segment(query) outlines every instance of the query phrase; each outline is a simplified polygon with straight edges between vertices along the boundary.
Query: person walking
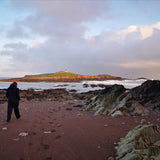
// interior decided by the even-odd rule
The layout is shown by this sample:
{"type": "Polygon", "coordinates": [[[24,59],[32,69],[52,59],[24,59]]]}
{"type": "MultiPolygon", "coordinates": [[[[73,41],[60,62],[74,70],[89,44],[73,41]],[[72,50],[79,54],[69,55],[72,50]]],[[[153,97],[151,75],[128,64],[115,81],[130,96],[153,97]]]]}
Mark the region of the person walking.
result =
{"type": "Polygon", "coordinates": [[[8,90],[7,88],[6,96],[8,99],[8,104],[7,117],[7,121],[8,123],[11,119],[12,111],[14,108],[14,112],[17,119],[19,119],[21,116],[19,112],[19,100],[20,102],[19,88],[17,88],[17,84],[18,83],[14,82],[9,86],[8,90]]]}

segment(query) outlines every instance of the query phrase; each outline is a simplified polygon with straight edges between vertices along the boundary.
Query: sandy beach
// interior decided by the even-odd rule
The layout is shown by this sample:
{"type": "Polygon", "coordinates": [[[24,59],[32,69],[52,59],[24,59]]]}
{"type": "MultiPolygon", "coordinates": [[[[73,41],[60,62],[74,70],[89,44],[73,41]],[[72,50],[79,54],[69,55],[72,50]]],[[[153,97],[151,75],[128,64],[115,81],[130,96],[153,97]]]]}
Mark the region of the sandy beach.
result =
{"type": "Polygon", "coordinates": [[[109,156],[115,157],[115,142],[117,142],[123,137],[134,127],[142,123],[147,123],[152,121],[146,117],[112,117],[99,115],[94,117],[93,112],[82,111],[85,106],[81,100],[71,100],[69,101],[57,101],[49,102],[45,101],[39,102],[21,102],[19,107],[21,115],[22,115],[21,119],[16,120],[14,113],[12,113],[12,118],[9,123],[5,122],[6,116],[7,103],[1,104],[0,115],[1,120],[0,123],[0,159],[5,160],[73,160],[106,160],[109,156]],[[19,136],[19,134],[24,132],[28,135],[25,136],[19,136]],[[80,105],[80,104],[84,106],[81,108],[73,106],[80,105]]]}

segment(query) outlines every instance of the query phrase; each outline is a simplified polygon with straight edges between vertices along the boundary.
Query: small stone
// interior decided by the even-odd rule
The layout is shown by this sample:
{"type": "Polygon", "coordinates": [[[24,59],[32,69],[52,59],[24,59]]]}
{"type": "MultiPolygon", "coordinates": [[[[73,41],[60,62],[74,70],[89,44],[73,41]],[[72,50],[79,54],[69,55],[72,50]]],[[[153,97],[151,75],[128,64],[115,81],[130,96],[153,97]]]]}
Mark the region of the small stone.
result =
{"type": "Polygon", "coordinates": [[[57,124],[57,127],[61,127],[62,125],[61,124],[57,124]]]}
{"type": "Polygon", "coordinates": [[[100,147],[102,146],[97,146],[98,149],[102,148],[100,147]]]}
{"type": "Polygon", "coordinates": [[[77,116],[83,116],[83,114],[79,113],[78,112],[77,116]]]}
{"type": "Polygon", "coordinates": [[[14,138],[13,141],[19,141],[21,139],[19,138],[14,138]]]}
{"type": "Polygon", "coordinates": [[[42,133],[47,134],[53,133],[50,131],[45,131],[42,133]]]}
{"type": "Polygon", "coordinates": [[[2,130],[7,130],[7,127],[3,127],[2,130]]]}
{"type": "Polygon", "coordinates": [[[117,143],[118,142],[114,141],[114,145],[117,145],[117,143]]]}
{"type": "Polygon", "coordinates": [[[18,134],[20,135],[18,136],[26,137],[24,136],[28,136],[28,132],[22,132],[18,134]]]}

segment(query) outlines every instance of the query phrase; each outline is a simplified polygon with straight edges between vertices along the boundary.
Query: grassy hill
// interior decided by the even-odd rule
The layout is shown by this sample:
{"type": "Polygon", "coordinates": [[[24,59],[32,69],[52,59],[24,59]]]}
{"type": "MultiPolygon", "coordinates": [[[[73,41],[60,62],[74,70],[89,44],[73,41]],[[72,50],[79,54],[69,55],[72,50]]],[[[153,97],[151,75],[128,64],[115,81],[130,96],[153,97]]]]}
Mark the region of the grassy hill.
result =
{"type": "Polygon", "coordinates": [[[44,74],[32,75],[27,75],[21,78],[4,79],[0,79],[0,81],[6,81],[10,82],[14,81],[21,82],[38,82],[42,81],[51,82],[78,82],[84,80],[108,80],[110,79],[119,80],[123,78],[119,77],[118,77],[105,74],[101,75],[83,75],[72,73],[68,71],[59,71],[61,72],[51,73],[44,74]]]}
{"type": "Polygon", "coordinates": [[[44,74],[34,75],[27,75],[23,78],[26,79],[44,79],[48,80],[46,79],[50,80],[48,79],[52,80],[50,79],[55,80],[74,80],[72,81],[77,80],[94,80],[109,79],[122,79],[119,77],[113,76],[105,74],[103,75],[83,75],[72,73],[68,71],[59,71],[61,72],[51,73],[44,74]]]}

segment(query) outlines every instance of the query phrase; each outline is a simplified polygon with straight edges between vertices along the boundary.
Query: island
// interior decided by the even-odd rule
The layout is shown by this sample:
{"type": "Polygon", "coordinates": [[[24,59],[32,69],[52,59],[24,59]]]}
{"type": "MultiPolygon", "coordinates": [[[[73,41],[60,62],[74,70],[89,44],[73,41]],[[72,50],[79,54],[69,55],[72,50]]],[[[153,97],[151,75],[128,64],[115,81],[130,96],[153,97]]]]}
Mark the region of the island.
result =
{"type": "Polygon", "coordinates": [[[10,82],[14,81],[21,82],[39,82],[43,81],[50,82],[78,82],[84,80],[122,80],[122,78],[120,77],[110,75],[106,74],[96,75],[85,75],[77,74],[70,72],[67,70],[63,71],[61,71],[54,73],[39,74],[35,75],[25,75],[24,77],[20,78],[1,79],[0,80],[1,81],[6,81],[10,82]]]}

